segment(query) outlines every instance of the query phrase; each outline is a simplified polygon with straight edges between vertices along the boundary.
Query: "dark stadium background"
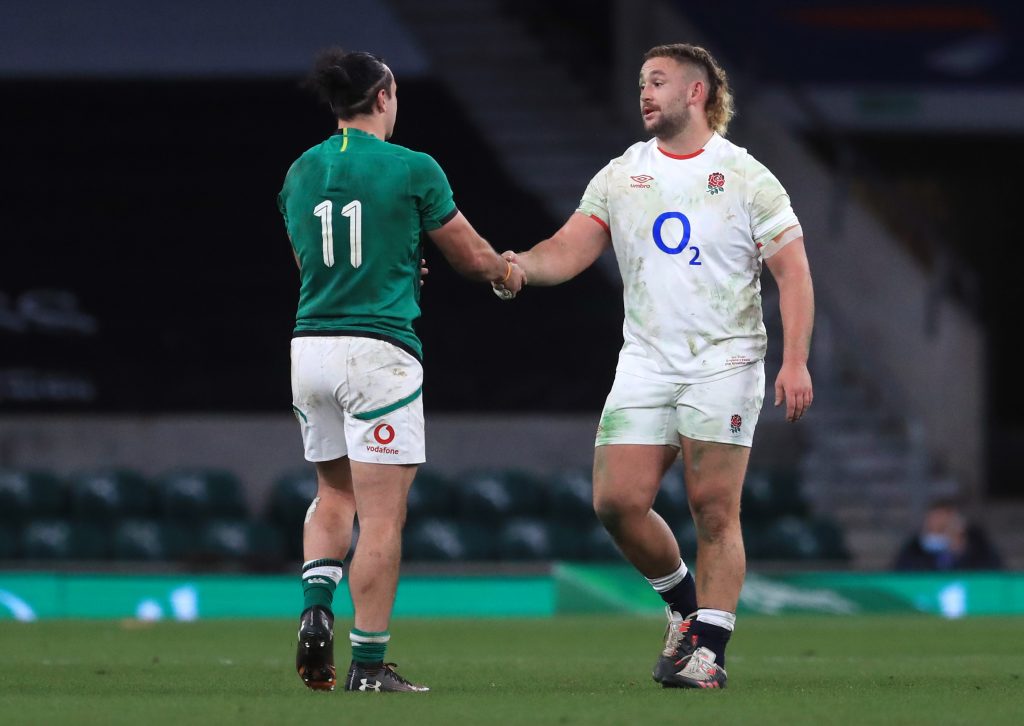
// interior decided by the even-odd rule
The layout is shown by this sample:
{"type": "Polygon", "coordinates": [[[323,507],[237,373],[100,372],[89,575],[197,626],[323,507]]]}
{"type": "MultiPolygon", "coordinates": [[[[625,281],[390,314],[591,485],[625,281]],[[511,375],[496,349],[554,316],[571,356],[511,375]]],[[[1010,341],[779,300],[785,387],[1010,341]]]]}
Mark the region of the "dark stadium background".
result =
{"type": "MultiPolygon", "coordinates": [[[[295,156],[331,132],[334,120],[298,83],[314,51],[329,40],[355,45],[389,36],[394,27],[328,23],[303,37],[298,20],[276,33],[258,19],[285,17],[270,3],[249,4],[252,18],[233,16],[230,2],[178,14],[161,5],[146,12],[123,0],[86,7],[56,0],[38,5],[14,2],[0,52],[3,242],[0,248],[0,419],[11,433],[0,439],[0,468],[21,466],[19,426],[43,431],[52,422],[177,420],[194,414],[253,418],[289,415],[288,346],[296,298],[296,274],[274,199],[295,156]],[[154,49],[122,33],[173,19],[173,33],[208,26],[217,32],[161,38],[154,49]],[[238,40],[227,63],[215,46],[236,36],[238,40]]],[[[932,446],[924,478],[953,478],[953,490],[982,518],[1021,500],[1024,388],[1018,383],[1020,270],[1024,263],[1018,217],[1019,169],[1024,161],[1024,35],[1017,3],[810,2],[704,4],[591,2],[497,2],[492,8],[538,43],[543,63],[566,70],[583,96],[639,139],[632,108],[637,53],[622,57],[624,11],[642,15],[656,6],[679,9],[738,82],[737,141],[755,138],[760,119],[744,112],[772,92],[787,100],[777,120],[834,175],[835,187],[793,200],[798,209],[831,207],[837,197],[869,211],[928,280],[934,327],[942,330],[942,304],[965,314],[985,343],[978,376],[984,385],[969,417],[957,401],[943,417],[922,418],[891,391],[890,360],[871,359],[874,331],[839,326],[837,348],[870,354],[853,368],[812,368],[816,376],[853,377],[867,398],[833,403],[840,412],[878,404],[885,427],[920,420],[926,437],[946,417],[981,422],[982,455],[966,483],[951,475],[949,446],[932,446]],[[874,97],[893,124],[848,121],[829,91],[859,92],[862,106],[874,97]],[[925,108],[944,93],[954,100],[933,115],[899,116],[905,109],[925,108]]],[[[621,292],[617,281],[596,266],[562,288],[527,293],[510,306],[457,276],[427,242],[429,273],[422,301],[428,411],[460,418],[470,426],[509,414],[528,418],[596,416],[608,388],[621,340],[621,292]]],[[[459,208],[498,249],[523,249],[555,231],[564,219],[545,204],[546,188],[560,185],[558,174],[526,184],[509,172],[489,131],[474,120],[475,96],[445,80],[446,65],[437,63],[398,75],[400,111],[394,142],[433,154],[449,175],[459,208]]],[[[765,424],[761,457],[776,456],[797,472],[818,424],[813,414],[796,431],[765,424]]],[[[420,32],[414,2],[379,3],[401,17],[411,37],[420,32]]],[[[828,287],[819,287],[822,312],[856,321],[857,306],[830,304],[828,287]]],[[[807,240],[813,270],[818,250],[835,243],[824,235],[807,240]]],[[[553,88],[550,115],[573,113],[553,88]]],[[[68,474],[61,462],[42,456],[34,465],[68,474]]],[[[955,392],[955,382],[929,394],[939,404],[955,392]]],[[[958,364],[935,357],[928,365],[939,371],[958,364]]],[[[584,121],[574,131],[584,137],[597,133],[584,121]]],[[[122,462],[96,459],[96,468],[122,462]]],[[[397,68],[417,66],[400,57],[397,68]]]]}

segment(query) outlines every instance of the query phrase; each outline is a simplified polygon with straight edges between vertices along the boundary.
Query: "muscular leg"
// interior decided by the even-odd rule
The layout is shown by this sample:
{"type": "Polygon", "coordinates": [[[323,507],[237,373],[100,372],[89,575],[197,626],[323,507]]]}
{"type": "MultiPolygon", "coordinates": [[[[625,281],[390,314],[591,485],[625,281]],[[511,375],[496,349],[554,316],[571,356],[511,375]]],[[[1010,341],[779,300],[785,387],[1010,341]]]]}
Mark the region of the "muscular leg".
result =
{"type": "Polygon", "coordinates": [[[350,590],[355,612],[355,628],[362,631],[379,632],[387,630],[395,598],[401,555],[401,532],[405,521],[407,496],[417,469],[415,465],[370,464],[352,461],[351,466],[355,504],[360,524],[360,536],[351,567],[350,590]]]}
{"type": "Polygon", "coordinates": [[[317,498],[308,512],[303,532],[303,543],[304,559],[308,561],[326,558],[343,561],[351,546],[353,523],[356,507],[352,484],[352,476],[348,457],[344,457],[336,460],[316,463],[318,482],[317,498]]]}
{"type": "Polygon", "coordinates": [[[599,446],[595,448],[593,504],[598,517],[627,559],[647,578],[662,577],[680,567],[680,553],[677,541],[667,523],[652,509],[662,478],[677,456],[677,449],[670,446],[621,444],[599,446]]]}
{"type": "Polygon", "coordinates": [[[698,599],[700,606],[735,613],[745,574],[745,556],[739,517],[741,492],[750,452],[748,447],[729,444],[706,442],[680,436],[684,458],[686,490],[698,537],[697,562],[696,566],[698,599]]]}

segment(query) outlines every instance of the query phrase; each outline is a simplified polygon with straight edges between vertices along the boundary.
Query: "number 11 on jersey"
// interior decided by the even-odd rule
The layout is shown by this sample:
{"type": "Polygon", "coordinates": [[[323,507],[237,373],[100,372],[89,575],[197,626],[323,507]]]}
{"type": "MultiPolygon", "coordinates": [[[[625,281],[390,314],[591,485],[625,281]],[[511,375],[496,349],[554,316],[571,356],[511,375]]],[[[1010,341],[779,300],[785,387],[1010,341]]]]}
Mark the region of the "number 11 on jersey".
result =
{"type": "MultiPolygon", "coordinates": [[[[342,208],[342,216],[348,217],[350,222],[350,262],[353,268],[359,268],[362,262],[361,223],[361,201],[354,200],[342,208]]],[[[321,226],[323,249],[323,258],[325,266],[334,267],[333,210],[333,202],[328,199],[315,206],[313,214],[321,220],[321,226]]]]}

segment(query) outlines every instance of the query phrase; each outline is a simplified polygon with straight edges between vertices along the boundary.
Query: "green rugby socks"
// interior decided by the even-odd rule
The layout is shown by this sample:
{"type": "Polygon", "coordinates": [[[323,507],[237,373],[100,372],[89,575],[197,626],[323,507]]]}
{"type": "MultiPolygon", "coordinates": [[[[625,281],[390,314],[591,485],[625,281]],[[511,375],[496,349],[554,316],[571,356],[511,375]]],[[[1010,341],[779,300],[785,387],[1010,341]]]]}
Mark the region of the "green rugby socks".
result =
{"type": "Polygon", "coordinates": [[[304,595],[304,610],[317,605],[328,610],[332,610],[333,597],[337,587],[343,576],[342,561],[324,558],[308,561],[302,567],[302,579],[304,595]]]}

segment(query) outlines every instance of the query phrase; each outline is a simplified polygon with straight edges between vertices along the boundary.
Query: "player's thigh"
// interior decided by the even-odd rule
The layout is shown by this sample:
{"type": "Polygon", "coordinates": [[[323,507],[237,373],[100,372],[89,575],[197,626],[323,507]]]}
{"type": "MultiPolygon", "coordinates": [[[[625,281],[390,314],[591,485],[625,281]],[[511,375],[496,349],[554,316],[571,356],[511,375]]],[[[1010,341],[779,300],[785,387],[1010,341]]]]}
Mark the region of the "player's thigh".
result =
{"type": "Polygon", "coordinates": [[[678,449],[672,446],[644,444],[611,444],[596,446],[595,451],[593,478],[593,505],[599,515],[625,511],[646,511],[652,507],[664,475],[678,456],[678,449]]]}
{"type": "Polygon", "coordinates": [[[675,401],[679,392],[678,384],[649,380],[618,371],[605,403],[595,440],[594,483],[594,505],[599,514],[604,511],[628,509],[648,509],[653,502],[665,472],[677,455],[679,446],[675,423],[675,401]]]}
{"type": "Polygon", "coordinates": [[[725,378],[683,386],[676,401],[678,435],[694,440],[736,445],[750,448],[764,399],[764,368],[762,362],[757,362],[725,378]]]}
{"type": "Polygon", "coordinates": [[[359,338],[353,343],[349,363],[347,395],[343,402],[347,412],[345,436],[351,461],[371,464],[402,465],[419,464],[425,462],[425,432],[422,395],[423,368],[417,359],[403,350],[383,341],[359,338]]]}
{"type": "Polygon", "coordinates": [[[336,396],[337,392],[345,388],[349,339],[338,337],[312,337],[295,337],[291,343],[291,375],[293,412],[300,425],[306,460],[313,462],[327,462],[337,460],[347,455],[345,432],[346,415],[336,396]]]}
{"type": "Polygon", "coordinates": [[[704,515],[738,521],[742,488],[749,460],[750,448],[745,446],[698,440],[680,436],[687,496],[692,513],[699,520],[704,515]]]}
{"type": "Polygon", "coordinates": [[[350,461],[356,506],[361,528],[380,523],[394,524],[399,526],[404,522],[408,493],[418,468],[416,465],[381,464],[350,461]]]}
{"type": "Polygon", "coordinates": [[[316,466],[318,486],[317,497],[329,496],[338,496],[349,497],[353,495],[351,466],[347,456],[329,461],[316,462],[316,466]]]}

